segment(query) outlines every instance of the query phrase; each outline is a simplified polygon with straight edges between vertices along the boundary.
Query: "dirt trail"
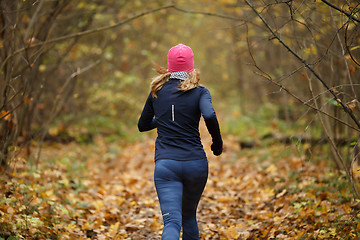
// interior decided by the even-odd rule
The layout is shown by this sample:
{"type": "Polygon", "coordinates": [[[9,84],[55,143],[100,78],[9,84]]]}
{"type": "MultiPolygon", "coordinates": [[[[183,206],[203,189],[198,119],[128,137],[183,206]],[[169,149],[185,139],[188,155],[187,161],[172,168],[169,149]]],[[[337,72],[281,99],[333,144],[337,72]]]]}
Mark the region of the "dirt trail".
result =
{"type": "MultiPolygon", "coordinates": [[[[2,190],[7,193],[8,202],[0,202],[1,221],[20,222],[26,212],[26,219],[34,221],[21,230],[24,236],[53,237],[57,236],[61,239],[159,239],[162,228],[160,211],[153,182],[153,169],[154,139],[148,135],[141,141],[126,144],[116,143],[107,143],[104,138],[97,137],[93,145],[81,145],[75,144],[47,146],[44,150],[40,170],[33,171],[18,170],[10,184],[2,183],[2,190]],[[12,204],[12,198],[18,198],[18,204],[12,204]],[[33,211],[24,211],[33,207],[33,211]]],[[[339,192],[329,181],[339,178],[327,171],[325,166],[308,162],[296,152],[296,148],[279,146],[271,146],[245,151],[241,151],[235,138],[231,136],[224,136],[226,151],[219,157],[213,157],[209,148],[211,140],[204,134],[203,143],[209,157],[209,179],[199,206],[198,219],[202,239],[308,239],[313,237],[319,239],[343,239],[344,234],[350,239],[354,239],[360,228],[360,224],[354,221],[349,200],[351,196],[346,192],[339,192]]]]}

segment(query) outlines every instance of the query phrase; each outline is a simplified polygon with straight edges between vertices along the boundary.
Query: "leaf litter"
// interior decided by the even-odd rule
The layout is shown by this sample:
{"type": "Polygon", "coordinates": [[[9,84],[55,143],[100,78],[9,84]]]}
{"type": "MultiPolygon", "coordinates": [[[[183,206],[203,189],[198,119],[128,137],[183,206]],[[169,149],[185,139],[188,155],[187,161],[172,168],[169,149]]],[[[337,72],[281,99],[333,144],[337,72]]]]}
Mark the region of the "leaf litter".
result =
{"type": "MultiPolygon", "coordinates": [[[[28,239],[159,239],[162,231],[162,220],[153,180],[154,160],[154,138],[147,134],[143,139],[130,143],[109,143],[101,136],[96,137],[93,145],[83,145],[74,143],[49,145],[44,148],[39,169],[35,168],[20,158],[16,161],[16,168],[1,180],[0,221],[0,240],[11,236],[28,239]]],[[[353,201],[349,185],[342,174],[335,173],[322,161],[307,161],[305,157],[298,153],[295,147],[272,145],[250,150],[241,150],[236,138],[232,136],[225,136],[226,151],[219,157],[213,157],[209,148],[211,140],[204,135],[203,141],[209,160],[209,178],[202,198],[198,208],[198,219],[200,231],[200,239],[356,239],[360,231],[359,214],[359,205],[353,201]]]]}

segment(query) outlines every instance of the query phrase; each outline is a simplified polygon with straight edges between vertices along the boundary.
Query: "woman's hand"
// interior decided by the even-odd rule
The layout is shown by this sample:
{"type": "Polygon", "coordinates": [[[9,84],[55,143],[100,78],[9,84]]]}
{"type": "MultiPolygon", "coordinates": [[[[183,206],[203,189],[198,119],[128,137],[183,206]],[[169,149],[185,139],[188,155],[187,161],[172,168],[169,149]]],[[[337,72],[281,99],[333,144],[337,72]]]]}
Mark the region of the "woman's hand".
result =
{"type": "Polygon", "coordinates": [[[211,148],[212,151],[215,156],[217,156],[221,155],[221,154],[223,150],[223,144],[221,143],[215,144],[217,143],[212,143],[211,148]]]}

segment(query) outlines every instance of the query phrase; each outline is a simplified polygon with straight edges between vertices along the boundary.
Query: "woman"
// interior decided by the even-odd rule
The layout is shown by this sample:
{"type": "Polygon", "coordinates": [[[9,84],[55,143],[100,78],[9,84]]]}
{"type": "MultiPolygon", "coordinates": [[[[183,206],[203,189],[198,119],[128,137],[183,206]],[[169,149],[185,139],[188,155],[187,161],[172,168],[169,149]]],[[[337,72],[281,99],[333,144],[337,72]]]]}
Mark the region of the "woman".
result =
{"type": "Polygon", "coordinates": [[[199,239],[199,232],[196,217],[196,210],[208,177],[208,165],[207,158],[202,145],[199,132],[199,121],[202,114],[212,139],[211,149],[216,157],[222,153],[223,144],[216,115],[212,105],[210,93],[206,88],[199,86],[199,74],[194,68],[194,56],[191,48],[181,43],[171,48],[168,53],[168,70],[161,68],[157,69],[160,75],[154,78],[151,84],[151,92],[148,97],[138,123],[139,132],[147,131],[157,128],[158,135],[155,145],[155,164],[154,181],[161,208],[164,224],[162,239],[179,239],[181,227],[183,228],[183,239],[199,239]]]}

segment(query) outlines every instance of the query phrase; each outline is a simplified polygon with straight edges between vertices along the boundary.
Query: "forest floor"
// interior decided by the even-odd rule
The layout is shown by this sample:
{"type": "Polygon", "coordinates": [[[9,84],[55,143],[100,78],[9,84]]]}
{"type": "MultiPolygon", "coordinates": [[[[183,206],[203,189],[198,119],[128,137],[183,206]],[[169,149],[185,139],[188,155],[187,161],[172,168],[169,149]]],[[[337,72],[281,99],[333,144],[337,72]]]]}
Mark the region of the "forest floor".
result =
{"type": "MultiPolygon", "coordinates": [[[[67,144],[50,144],[44,147],[38,169],[33,165],[23,163],[21,156],[11,165],[10,174],[3,176],[0,186],[2,196],[0,200],[0,239],[160,239],[162,228],[161,214],[153,182],[154,160],[154,139],[151,134],[140,140],[129,143],[109,142],[103,137],[95,137],[92,144],[71,143],[67,144]]],[[[297,146],[269,145],[247,150],[241,150],[237,141],[233,136],[224,136],[226,151],[219,157],[214,157],[209,149],[210,141],[206,135],[203,140],[209,159],[209,178],[198,209],[198,220],[200,231],[200,239],[356,239],[360,233],[359,210],[357,202],[352,200],[351,189],[343,174],[337,173],[322,161],[309,160],[297,151],[297,146]]]]}

